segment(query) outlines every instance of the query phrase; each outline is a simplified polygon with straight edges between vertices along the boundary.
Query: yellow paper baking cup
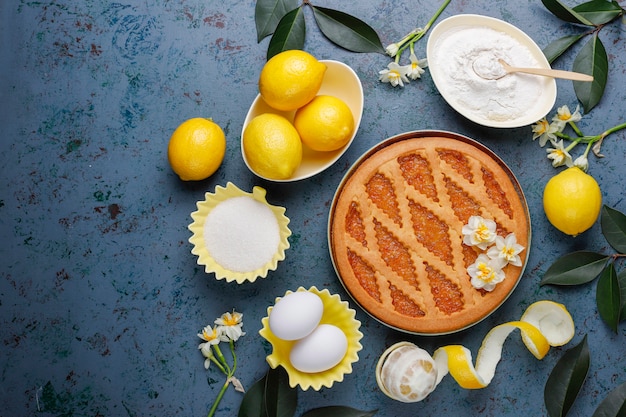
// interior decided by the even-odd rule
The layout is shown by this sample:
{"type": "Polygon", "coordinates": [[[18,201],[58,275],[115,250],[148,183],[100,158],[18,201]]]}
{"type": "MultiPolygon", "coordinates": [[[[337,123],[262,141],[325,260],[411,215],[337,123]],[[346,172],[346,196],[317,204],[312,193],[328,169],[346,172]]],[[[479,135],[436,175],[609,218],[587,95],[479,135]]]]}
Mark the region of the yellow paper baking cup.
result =
{"type": "Polygon", "coordinates": [[[266,200],[266,190],[258,186],[254,187],[252,193],[244,192],[229,181],[225,187],[217,186],[214,193],[206,192],[205,200],[197,202],[197,211],[191,213],[192,222],[187,228],[193,233],[189,241],[193,246],[191,253],[198,256],[197,264],[205,266],[206,273],[214,273],[217,280],[224,279],[228,282],[234,281],[240,284],[247,281],[254,282],[258,277],[265,278],[270,270],[276,270],[279,261],[284,260],[286,251],[289,247],[288,237],[292,234],[288,226],[289,220],[285,215],[285,208],[271,205],[266,200]],[[250,271],[234,271],[219,264],[210,253],[207,244],[205,233],[205,224],[210,213],[221,203],[236,197],[249,197],[269,208],[276,218],[279,231],[279,242],[273,257],[262,266],[250,271]]]}
{"type": "MultiPolygon", "coordinates": [[[[282,366],[288,374],[290,387],[294,388],[299,385],[303,391],[311,388],[316,391],[320,390],[324,386],[330,388],[334,383],[343,381],[344,376],[352,372],[352,364],[358,361],[358,353],[362,348],[360,341],[363,336],[359,329],[361,322],[355,319],[356,311],[350,308],[348,302],[344,301],[337,294],[331,295],[327,289],[320,291],[314,286],[308,289],[301,287],[296,291],[308,291],[317,295],[322,299],[324,309],[320,324],[331,324],[341,329],[346,336],[348,344],[347,351],[341,362],[331,369],[322,372],[312,373],[300,372],[291,365],[289,358],[292,347],[297,341],[285,341],[275,336],[271,331],[269,325],[269,316],[274,306],[267,307],[268,316],[262,319],[262,328],[258,333],[271,344],[273,351],[266,359],[272,369],[282,366]]],[[[276,297],[276,303],[283,297],[276,297]]],[[[293,292],[287,291],[285,296],[293,292]]]]}

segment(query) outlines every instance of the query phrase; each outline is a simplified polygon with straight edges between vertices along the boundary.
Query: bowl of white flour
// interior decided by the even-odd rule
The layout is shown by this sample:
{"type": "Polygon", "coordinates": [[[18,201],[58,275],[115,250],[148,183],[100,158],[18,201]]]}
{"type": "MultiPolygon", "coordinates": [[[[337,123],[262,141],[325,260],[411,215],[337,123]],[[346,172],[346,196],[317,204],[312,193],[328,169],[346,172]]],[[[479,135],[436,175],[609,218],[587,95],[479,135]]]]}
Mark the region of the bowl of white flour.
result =
{"type": "Polygon", "coordinates": [[[550,112],[556,100],[556,83],[553,78],[528,74],[516,73],[505,74],[498,60],[502,59],[512,66],[521,67],[551,68],[549,63],[541,50],[531,38],[518,28],[506,22],[493,18],[479,15],[463,14],[450,17],[442,21],[432,29],[427,45],[427,55],[429,70],[436,87],[451,107],[470,120],[487,127],[508,128],[519,127],[533,124],[550,112]]]}

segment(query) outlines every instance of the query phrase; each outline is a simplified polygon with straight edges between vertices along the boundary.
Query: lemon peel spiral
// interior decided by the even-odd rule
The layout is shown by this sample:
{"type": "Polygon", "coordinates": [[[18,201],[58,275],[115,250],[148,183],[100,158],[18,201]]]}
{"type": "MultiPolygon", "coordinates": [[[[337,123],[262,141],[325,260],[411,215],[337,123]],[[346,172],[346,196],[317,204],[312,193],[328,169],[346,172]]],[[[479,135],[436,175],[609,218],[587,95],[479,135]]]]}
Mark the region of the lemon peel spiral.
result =
{"type": "MultiPolygon", "coordinates": [[[[518,330],[525,346],[539,360],[543,359],[551,347],[561,346],[569,342],[575,334],[575,326],[572,318],[564,305],[551,301],[543,300],[534,303],[527,308],[520,319],[495,326],[487,333],[478,351],[475,365],[473,364],[471,351],[462,345],[449,345],[438,348],[432,355],[435,366],[436,378],[432,388],[433,391],[441,380],[449,373],[463,389],[479,389],[487,387],[494,376],[497,365],[501,359],[503,344],[513,331],[518,330]]],[[[409,402],[420,401],[430,393],[421,393],[418,400],[413,394],[411,398],[412,387],[406,385],[406,381],[398,371],[397,364],[383,363],[389,356],[389,351],[398,347],[394,344],[382,356],[376,369],[378,385],[385,394],[398,401],[409,402]],[[396,366],[396,373],[384,373],[385,366],[396,366]],[[394,385],[401,385],[398,389],[394,390],[394,385]],[[394,395],[389,392],[402,392],[394,395]]],[[[398,361],[406,363],[407,370],[412,365],[398,357],[398,361]]]]}

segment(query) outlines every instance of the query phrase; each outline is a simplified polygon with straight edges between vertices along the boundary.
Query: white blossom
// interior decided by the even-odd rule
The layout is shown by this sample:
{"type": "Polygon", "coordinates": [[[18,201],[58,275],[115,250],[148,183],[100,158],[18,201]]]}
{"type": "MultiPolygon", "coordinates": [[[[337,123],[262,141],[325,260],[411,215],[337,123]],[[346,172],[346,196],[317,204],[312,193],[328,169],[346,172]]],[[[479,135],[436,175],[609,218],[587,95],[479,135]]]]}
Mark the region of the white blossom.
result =
{"type": "Polygon", "coordinates": [[[213,352],[211,348],[211,344],[208,342],[203,343],[199,344],[198,348],[206,359],[205,358],[204,365],[205,369],[209,369],[213,357],[213,352]]]}
{"type": "Polygon", "coordinates": [[[379,79],[381,82],[390,83],[394,87],[399,86],[404,88],[404,83],[409,83],[409,80],[406,75],[407,70],[394,61],[390,62],[386,69],[379,71],[379,79]]]}
{"type": "Polygon", "coordinates": [[[558,167],[564,165],[568,167],[572,167],[573,163],[572,158],[567,149],[564,148],[563,140],[553,143],[554,148],[549,148],[545,151],[548,153],[547,157],[552,160],[553,167],[558,167]]]}
{"type": "Polygon", "coordinates": [[[223,338],[221,330],[218,326],[211,327],[211,326],[204,327],[202,333],[196,335],[210,345],[216,345],[223,341],[223,338]]]}
{"type": "Polygon", "coordinates": [[[505,274],[502,269],[504,265],[504,261],[500,258],[493,259],[484,254],[480,254],[477,258],[474,264],[471,265],[466,269],[471,278],[471,284],[477,289],[483,289],[487,291],[493,291],[498,283],[502,282],[505,278],[505,274]]]}
{"type": "Polygon", "coordinates": [[[479,216],[471,216],[468,221],[468,224],[464,225],[462,229],[463,239],[463,243],[469,246],[475,246],[483,250],[487,249],[488,246],[496,240],[496,223],[492,220],[483,218],[479,216]]]}
{"type": "Polygon", "coordinates": [[[587,172],[589,164],[587,156],[583,154],[578,157],[574,160],[573,165],[579,168],[585,172],[587,172]]]}
{"type": "Polygon", "coordinates": [[[223,314],[220,318],[216,319],[214,323],[218,326],[218,328],[222,334],[223,338],[222,340],[227,341],[229,340],[236,341],[246,333],[242,331],[243,321],[243,314],[233,311],[232,313],[228,312],[223,314]]]}
{"type": "Polygon", "coordinates": [[[560,125],[556,123],[550,123],[544,118],[535,123],[532,127],[533,135],[532,140],[539,138],[540,147],[544,147],[548,141],[548,140],[553,143],[556,142],[557,138],[555,134],[560,131],[560,125]]]}
{"type": "Polygon", "coordinates": [[[518,244],[514,233],[510,233],[504,238],[500,236],[496,236],[495,243],[487,252],[488,257],[494,259],[499,258],[512,265],[517,266],[521,266],[522,262],[519,254],[525,249],[523,245],[518,244]]]}
{"type": "Polygon", "coordinates": [[[388,45],[385,49],[388,55],[392,57],[395,57],[399,50],[399,46],[397,43],[393,43],[389,45],[388,45]]]}
{"type": "Polygon", "coordinates": [[[423,69],[427,67],[427,60],[425,59],[418,60],[417,56],[413,53],[411,53],[409,58],[410,60],[410,64],[403,67],[408,70],[405,75],[410,79],[415,80],[421,78],[421,74],[422,74],[426,71],[423,69]]]}
{"type": "Polygon", "coordinates": [[[583,118],[579,110],[580,106],[578,104],[573,114],[570,111],[567,105],[563,105],[557,109],[557,114],[553,118],[553,122],[557,123],[563,129],[567,123],[574,123],[578,122],[583,118]]]}

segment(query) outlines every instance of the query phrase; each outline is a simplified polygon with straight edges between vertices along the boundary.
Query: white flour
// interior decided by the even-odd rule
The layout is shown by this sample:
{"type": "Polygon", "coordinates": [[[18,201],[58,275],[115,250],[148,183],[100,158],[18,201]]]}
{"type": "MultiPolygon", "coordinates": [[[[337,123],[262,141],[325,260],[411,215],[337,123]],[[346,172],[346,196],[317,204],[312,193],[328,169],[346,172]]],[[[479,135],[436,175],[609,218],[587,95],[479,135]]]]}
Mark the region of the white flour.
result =
{"type": "Polygon", "coordinates": [[[516,73],[506,75],[497,60],[502,59],[512,66],[523,67],[538,67],[539,63],[522,43],[505,33],[486,27],[463,27],[445,34],[435,45],[435,58],[439,66],[445,69],[442,73],[442,85],[437,85],[453,107],[460,108],[480,118],[495,121],[505,121],[517,119],[535,105],[542,93],[544,80],[536,76],[516,73]],[[484,79],[501,75],[505,75],[499,79],[484,79]],[[478,76],[477,72],[485,77],[478,76]]]}

